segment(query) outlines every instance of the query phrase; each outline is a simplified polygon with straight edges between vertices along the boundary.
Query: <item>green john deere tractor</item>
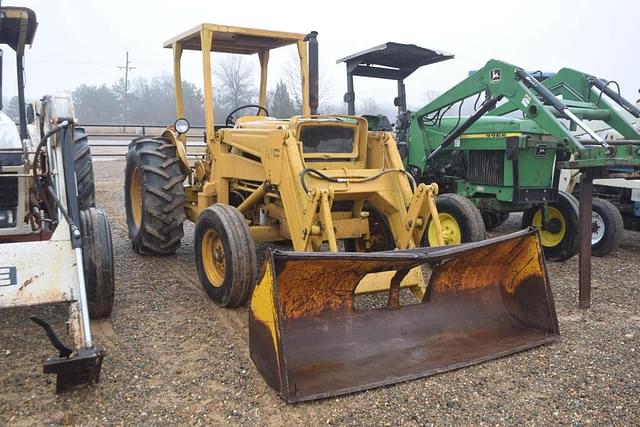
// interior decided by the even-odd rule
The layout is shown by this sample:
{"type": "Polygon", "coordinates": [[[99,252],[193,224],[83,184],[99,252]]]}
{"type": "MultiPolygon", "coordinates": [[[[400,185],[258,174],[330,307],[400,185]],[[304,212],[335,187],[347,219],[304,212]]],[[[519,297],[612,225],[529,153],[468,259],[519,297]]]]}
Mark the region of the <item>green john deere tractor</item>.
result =
{"type": "MultiPolygon", "coordinates": [[[[347,64],[348,91],[345,97],[351,115],[355,112],[355,95],[353,91],[353,75],[396,80],[398,85],[396,134],[400,144],[406,144],[405,167],[419,181],[438,182],[440,189],[438,208],[443,226],[449,228],[449,243],[468,242],[477,237],[469,231],[477,230],[478,217],[482,214],[481,228],[494,228],[506,219],[510,212],[523,212],[522,226],[538,226],[547,259],[562,261],[572,256],[578,251],[578,200],[570,194],[558,190],[561,169],[587,171],[595,178],[615,177],[640,178],[640,134],[621,113],[621,108],[638,118],[639,110],[610,87],[610,82],[567,68],[541,82],[523,69],[501,61],[491,60],[482,68],[416,112],[407,112],[404,79],[421,66],[452,58],[450,54],[409,45],[388,43],[338,61],[347,64]],[[624,139],[608,143],[584,123],[590,120],[603,121],[623,135],[624,139]],[[469,116],[462,115],[464,102],[473,109],[469,116]]],[[[598,241],[591,240],[594,255],[603,255],[614,247],[609,240],[617,238],[620,221],[614,219],[605,225],[605,232],[598,231],[598,241]]],[[[611,219],[620,214],[612,205],[603,204],[611,219]]],[[[603,205],[594,198],[594,207],[603,205]]],[[[370,126],[380,121],[375,117],[370,126]]]]}

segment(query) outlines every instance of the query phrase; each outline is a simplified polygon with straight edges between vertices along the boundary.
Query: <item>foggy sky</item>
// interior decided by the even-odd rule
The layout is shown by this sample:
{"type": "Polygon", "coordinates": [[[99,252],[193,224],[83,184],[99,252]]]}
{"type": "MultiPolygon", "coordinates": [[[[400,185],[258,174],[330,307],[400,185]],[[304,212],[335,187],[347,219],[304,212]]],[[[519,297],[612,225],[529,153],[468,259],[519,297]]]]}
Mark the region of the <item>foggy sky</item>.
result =
{"type": "MultiPolygon", "coordinates": [[[[409,105],[423,106],[425,92],[445,90],[466,77],[469,70],[480,68],[491,58],[504,60],[531,70],[556,71],[564,65],[620,82],[624,96],[635,102],[640,87],[639,54],[640,3],[620,0],[596,1],[469,1],[451,0],[440,2],[426,1],[377,2],[333,1],[312,2],[276,0],[226,2],[216,1],[143,1],[3,0],[4,5],[28,6],[36,11],[39,24],[33,47],[26,51],[27,98],[35,98],[47,93],[71,90],[79,84],[110,84],[124,74],[116,67],[124,65],[125,51],[129,51],[132,64],[131,78],[150,77],[171,72],[171,50],[161,48],[164,41],[203,22],[304,33],[314,30],[319,32],[321,71],[331,89],[333,104],[339,104],[346,89],[345,66],[334,64],[337,59],[388,41],[404,42],[455,53],[456,59],[422,68],[407,80],[409,105]]],[[[357,99],[374,98],[381,105],[391,104],[396,83],[356,79],[357,99]]],[[[202,86],[200,56],[188,52],[183,63],[183,78],[202,86]]],[[[5,47],[4,97],[15,95],[14,56],[5,47]]],[[[269,80],[273,89],[283,69],[283,64],[291,60],[292,52],[273,52],[271,59],[269,80]]]]}

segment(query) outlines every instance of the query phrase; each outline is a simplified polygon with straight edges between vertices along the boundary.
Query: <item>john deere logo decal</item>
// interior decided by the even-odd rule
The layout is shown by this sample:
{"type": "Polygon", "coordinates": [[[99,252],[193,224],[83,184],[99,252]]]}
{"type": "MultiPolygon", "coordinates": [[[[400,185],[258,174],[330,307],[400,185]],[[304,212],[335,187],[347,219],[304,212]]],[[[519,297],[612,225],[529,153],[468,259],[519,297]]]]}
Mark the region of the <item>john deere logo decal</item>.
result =
{"type": "Polygon", "coordinates": [[[490,75],[490,80],[492,83],[499,82],[501,79],[501,69],[492,69],[490,75]]]}
{"type": "Polygon", "coordinates": [[[16,274],[16,267],[10,266],[12,267],[0,267],[0,286],[13,286],[17,285],[16,274]]]}
{"type": "Polygon", "coordinates": [[[540,144],[536,146],[535,151],[535,156],[538,157],[544,157],[546,154],[547,150],[547,146],[543,144],[540,144]]]}

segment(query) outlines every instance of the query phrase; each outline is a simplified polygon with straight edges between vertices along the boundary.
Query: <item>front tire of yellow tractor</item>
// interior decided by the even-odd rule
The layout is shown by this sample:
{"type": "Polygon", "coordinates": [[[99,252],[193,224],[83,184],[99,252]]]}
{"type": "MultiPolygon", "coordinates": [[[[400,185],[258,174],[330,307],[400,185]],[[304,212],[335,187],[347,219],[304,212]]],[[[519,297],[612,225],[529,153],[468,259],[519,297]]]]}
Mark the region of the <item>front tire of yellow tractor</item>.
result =
{"type": "MultiPolygon", "coordinates": [[[[448,193],[437,196],[436,201],[436,206],[441,225],[442,232],[445,245],[453,245],[484,240],[486,237],[486,229],[479,209],[468,199],[460,195],[453,193],[448,193]]],[[[423,238],[423,246],[437,246],[437,234],[432,220],[430,219],[427,225],[427,229],[423,238]]]]}
{"type": "Polygon", "coordinates": [[[353,239],[346,239],[344,242],[346,252],[373,252],[386,251],[395,249],[395,244],[393,235],[390,227],[384,216],[374,207],[367,203],[362,210],[369,212],[368,218],[371,243],[368,248],[363,238],[353,239]]]}
{"type": "Polygon", "coordinates": [[[548,225],[543,228],[543,207],[538,207],[530,208],[523,213],[522,222],[522,227],[534,226],[539,230],[541,245],[542,243],[545,259],[553,261],[564,261],[574,256],[578,250],[578,200],[570,194],[559,190],[557,202],[548,204],[548,225]]]}
{"type": "Polygon", "coordinates": [[[125,174],[125,203],[128,229],[133,248],[137,253],[149,255],[165,255],[173,253],[178,249],[183,233],[183,223],[186,218],[184,207],[185,199],[183,183],[185,177],[181,169],[175,146],[163,138],[139,138],[130,143],[126,159],[125,174]]]}
{"type": "Polygon", "coordinates": [[[195,231],[195,255],[198,274],[200,282],[207,293],[216,304],[229,308],[233,308],[243,305],[253,290],[257,277],[257,258],[255,244],[243,215],[233,206],[222,204],[214,204],[202,212],[196,224],[195,231]]]}

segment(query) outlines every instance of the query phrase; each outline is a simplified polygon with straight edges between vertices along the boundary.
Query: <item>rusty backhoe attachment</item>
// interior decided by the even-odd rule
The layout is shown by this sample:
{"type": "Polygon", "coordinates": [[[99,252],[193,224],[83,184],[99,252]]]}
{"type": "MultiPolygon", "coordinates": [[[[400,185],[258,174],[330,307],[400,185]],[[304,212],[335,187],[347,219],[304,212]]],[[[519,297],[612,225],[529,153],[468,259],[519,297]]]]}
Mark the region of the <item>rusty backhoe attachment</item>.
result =
{"type": "Polygon", "coordinates": [[[557,319],[537,232],[533,228],[492,239],[463,245],[370,253],[314,253],[274,251],[266,262],[263,276],[253,294],[250,313],[250,351],[252,359],[265,380],[290,403],[333,396],[427,376],[501,357],[556,340],[559,336],[557,319]],[[356,286],[369,274],[395,270],[391,277],[385,305],[380,308],[357,309],[354,304],[356,286]],[[399,286],[404,274],[417,266],[422,266],[428,289],[421,300],[406,304],[399,296],[399,286]]]}

